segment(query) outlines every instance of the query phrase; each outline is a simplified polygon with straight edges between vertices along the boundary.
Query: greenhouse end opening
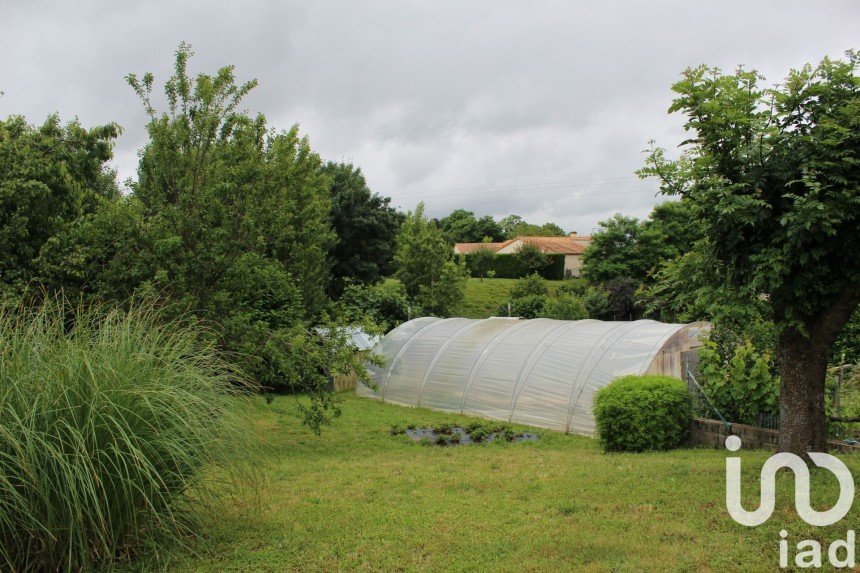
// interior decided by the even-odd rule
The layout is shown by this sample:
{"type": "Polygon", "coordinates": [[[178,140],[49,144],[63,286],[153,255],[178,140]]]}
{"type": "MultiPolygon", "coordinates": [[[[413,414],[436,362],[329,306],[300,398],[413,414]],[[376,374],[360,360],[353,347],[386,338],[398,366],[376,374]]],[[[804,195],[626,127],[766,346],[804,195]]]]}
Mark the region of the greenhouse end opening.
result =
{"type": "Polygon", "coordinates": [[[629,322],[607,322],[595,320],[566,321],[547,319],[528,320],[505,318],[476,319],[423,317],[402,324],[384,337],[374,350],[385,359],[385,367],[369,366],[375,390],[363,385],[357,385],[357,395],[399,405],[428,408],[588,435],[596,433],[592,405],[594,393],[618,377],[631,374],[662,374],[682,379],[683,367],[701,345],[700,333],[709,327],[708,323],[669,324],[648,320],[629,322]]]}

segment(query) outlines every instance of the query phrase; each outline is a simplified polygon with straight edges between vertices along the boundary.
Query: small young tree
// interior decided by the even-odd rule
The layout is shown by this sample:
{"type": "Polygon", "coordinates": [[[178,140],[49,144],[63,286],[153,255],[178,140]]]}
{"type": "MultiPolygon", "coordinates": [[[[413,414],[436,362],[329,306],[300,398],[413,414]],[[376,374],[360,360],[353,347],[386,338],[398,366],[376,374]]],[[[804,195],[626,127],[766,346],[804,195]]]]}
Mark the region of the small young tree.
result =
{"type": "Polygon", "coordinates": [[[528,270],[530,274],[536,273],[540,274],[549,264],[549,258],[538,246],[531,243],[524,242],[515,252],[514,255],[520,264],[528,270]]]}
{"type": "Polygon", "coordinates": [[[730,76],[704,66],[687,70],[673,89],[678,95],[669,110],[686,114],[686,129],[692,133],[679,160],[669,160],[661,148],[653,149],[640,175],[660,177],[663,192],[689,198],[696,219],[702,223],[705,238],[696,243],[696,258],[709,268],[691,275],[687,280],[708,277],[711,284],[698,284],[698,288],[736,291],[748,298],[760,298],[769,306],[779,333],[777,352],[781,378],[779,451],[798,453],[826,450],[825,379],[827,364],[834,342],[860,302],[860,79],[857,75],[860,53],[851,50],[844,61],[825,59],[816,67],[806,65],[790,73],[783,84],[771,89],[760,89],[758,73],[741,69],[730,76]]]}
{"type": "Polygon", "coordinates": [[[415,211],[408,213],[397,237],[397,247],[395,256],[396,276],[403,284],[410,299],[414,300],[424,311],[441,316],[447,316],[454,312],[462,301],[466,274],[464,265],[454,260],[454,252],[440,230],[424,216],[424,204],[420,202],[415,211]]]}
{"type": "MultiPolygon", "coordinates": [[[[480,247],[468,255],[471,257],[473,268],[482,282],[490,268],[496,256],[496,252],[487,245],[485,244],[480,247]]],[[[483,241],[486,243],[490,241],[483,241]]]]}

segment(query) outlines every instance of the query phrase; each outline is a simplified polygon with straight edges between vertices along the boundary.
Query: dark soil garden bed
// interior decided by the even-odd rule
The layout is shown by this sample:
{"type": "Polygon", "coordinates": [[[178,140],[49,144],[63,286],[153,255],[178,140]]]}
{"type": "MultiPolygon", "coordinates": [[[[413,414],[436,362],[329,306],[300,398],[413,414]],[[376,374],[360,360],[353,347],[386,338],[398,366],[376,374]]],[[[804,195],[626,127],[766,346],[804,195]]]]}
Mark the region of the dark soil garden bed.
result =
{"type": "Polygon", "coordinates": [[[502,423],[485,422],[487,423],[474,423],[464,427],[454,426],[450,424],[442,424],[437,426],[421,427],[411,424],[407,426],[395,425],[391,427],[390,434],[395,435],[406,435],[414,441],[424,445],[445,446],[479,444],[496,441],[513,442],[536,441],[540,438],[537,434],[525,432],[519,432],[502,423]]]}

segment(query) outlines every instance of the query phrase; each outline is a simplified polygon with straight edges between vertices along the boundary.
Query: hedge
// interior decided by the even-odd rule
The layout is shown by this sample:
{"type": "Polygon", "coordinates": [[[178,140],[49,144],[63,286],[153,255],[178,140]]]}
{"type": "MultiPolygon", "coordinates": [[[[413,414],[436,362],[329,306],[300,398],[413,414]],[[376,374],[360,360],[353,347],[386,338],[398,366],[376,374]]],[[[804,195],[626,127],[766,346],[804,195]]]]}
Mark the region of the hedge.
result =
{"type": "Polygon", "coordinates": [[[688,389],[682,380],[658,375],[628,376],[617,379],[597,392],[594,399],[594,412],[600,439],[607,451],[628,451],[637,452],[669,449],[680,446],[688,437],[692,418],[691,403],[688,389]]]}
{"type": "MultiPolygon", "coordinates": [[[[517,257],[511,254],[497,254],[492,260],[487,270],[491,270],[495,271],[495,278],[511,278],[516,279],[524,277],[530,274],[530,270],[526,268],[518,261],[517,257]]],[[[539,271],[540,276],[548,280],[564,280],[565,254],[548,254],[549,263],[545,268],[539,271]]],[[[472,255],[462,255],[463,256],[471,277],[479,277],[474,267],[472,255]]]]}

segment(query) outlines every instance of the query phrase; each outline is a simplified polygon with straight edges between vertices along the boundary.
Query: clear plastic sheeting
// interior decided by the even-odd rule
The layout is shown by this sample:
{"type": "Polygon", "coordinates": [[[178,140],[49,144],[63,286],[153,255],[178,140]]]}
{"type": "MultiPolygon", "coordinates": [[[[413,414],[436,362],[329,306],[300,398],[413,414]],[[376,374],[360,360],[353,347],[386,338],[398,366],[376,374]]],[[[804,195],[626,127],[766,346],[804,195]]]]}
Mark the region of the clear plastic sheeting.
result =
{"type": "Polygon", "coordinates": [[[389,332],[373,350],[385,358],[385,367],[369,366],[375,389],[358,384],[357,395],[406,406],[418,406],[590,435],[595,431],[592,409],[593,394],[619,376],[653,372],[652,363],[666,363],[667,342],[688,325],[663,323],[647,320],[631,322],[604,322],[595,320],[565,321],[546,319],[525,320],[505,318],[477,320],[460,318],[444,319],[426,317],[410,321],[389,332]],[[661,352],[661,360],[653,360],[661,352]]]}

